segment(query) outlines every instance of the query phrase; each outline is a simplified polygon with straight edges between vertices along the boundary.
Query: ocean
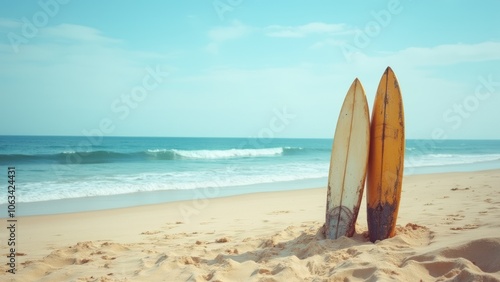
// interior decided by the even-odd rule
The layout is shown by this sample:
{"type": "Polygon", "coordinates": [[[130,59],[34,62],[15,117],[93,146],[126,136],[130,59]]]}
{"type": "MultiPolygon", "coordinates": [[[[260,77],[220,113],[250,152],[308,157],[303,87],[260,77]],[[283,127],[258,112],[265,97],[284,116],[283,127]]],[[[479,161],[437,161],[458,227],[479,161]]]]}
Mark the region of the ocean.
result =
{"type": "MultiPolygon", "coordinates": [[[[138,205],[216,197],[259,192],[321,187],[326,185],[332,143],[332,139],[277,139],[226,138],[86,137],[37,136],[0,136],[0,168],[4,175],[4,187],[0,196],[0,217],[6,217],[7,205],[7,167],[15,167],[17,215],[30,215],[104,209],[138,205]]],[[[500,168],[500,140],[406,140],[405,175],[428,173],[481,170],[500,168]]]]}

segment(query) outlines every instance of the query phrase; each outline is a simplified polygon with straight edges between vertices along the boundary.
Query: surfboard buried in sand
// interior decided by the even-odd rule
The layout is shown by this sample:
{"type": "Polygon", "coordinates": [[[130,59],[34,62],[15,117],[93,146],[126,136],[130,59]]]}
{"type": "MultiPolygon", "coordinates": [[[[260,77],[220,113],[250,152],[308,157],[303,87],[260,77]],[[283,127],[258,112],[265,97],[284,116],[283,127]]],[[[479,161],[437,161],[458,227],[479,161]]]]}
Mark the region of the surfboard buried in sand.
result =
{"type": "Polygon", "coordinates": [[[371,135],[367,183],[367,216],[370,241],[383,240],[394,236],[400,201],[401,194],[404,163],[405,141],[405,130],[403,102],[398,82],[392,69],[388,67],[385,71],[380,81],[374,103],[371,124],[371,135]]]}
{"type": "Polygon", "coordinates": [[[355,79],[347,93],[340,112],[334,137],[330,165],[328,185],[326,215],[325,234],[327,238],[334,239],[344,236],[352,236],[355,231],[355,223],[358,215],[364,188],[368,158],[369,142],[369,115],[368,106],[364,90],[359,80],[355,79]]]}

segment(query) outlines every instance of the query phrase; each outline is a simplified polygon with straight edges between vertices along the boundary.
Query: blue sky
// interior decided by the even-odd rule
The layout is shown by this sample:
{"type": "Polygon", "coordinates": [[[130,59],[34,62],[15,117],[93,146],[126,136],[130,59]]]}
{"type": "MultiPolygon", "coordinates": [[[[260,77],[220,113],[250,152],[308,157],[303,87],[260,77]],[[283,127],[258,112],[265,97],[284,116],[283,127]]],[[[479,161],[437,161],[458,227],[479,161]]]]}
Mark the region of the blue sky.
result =
{"type": "Polygon", "coordinates": [[[407,138],[500,139],[500,36],[499,1],[352,1],[341,3],[337,1],[269,1],[257,0],[173,1],[99,1],[41,0],[37,1],[1,1],[0,6],[0,96],[0,134],[47,135],[168,136],[275,137],[332,138],[341,104],[352,81],[358,76],[364,86],[368,101],[372,105],[379,79],[387,66],[391,66],[399,79],[405,105],[407,138]]]}

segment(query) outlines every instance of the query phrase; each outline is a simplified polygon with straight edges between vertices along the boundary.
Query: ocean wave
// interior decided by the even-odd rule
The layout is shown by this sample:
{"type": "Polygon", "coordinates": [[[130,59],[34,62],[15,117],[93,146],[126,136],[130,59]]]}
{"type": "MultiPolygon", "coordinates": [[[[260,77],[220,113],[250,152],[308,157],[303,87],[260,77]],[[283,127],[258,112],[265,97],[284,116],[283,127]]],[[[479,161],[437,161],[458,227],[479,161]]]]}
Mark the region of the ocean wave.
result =
{"type": "Polygon", "coordinates": [[[429,154],[425,155],[418,155],[408,156],[405,160],[405,167],[409,168],[428,167],[448,166],[457,165],[464,165],[484,163],[498,161],[500,161],[500,154],[429,154]]]}
{"type": "Polygon", "coordinates": [[[255,157],[274,156],[283,154],[284,149],[280,147],[278,148],[250,149],[240,149],[218,150],[194,150],[190,151],[186,150],[172,150],[178,156],[191,159],[223,159],[228,158],[251,157],[255,157]]]}
{"type": "MultiPolygon", "coordinates": [[[[0,154],[0,165],[33,164],[62,164],[67,165],[113,163],[144,163],[152,161],[189,161],[204,160],[211,161],[215,160],[232,159],[271,158],[283,158],[279,162],[287,163],[287,159],[294,160],[296,156],[309,158],[309,160],[329,160],[331,150],[323,148],[314,148],[292,147],[282,146],[284,147],[258,148],[246,148],[189,150],[164,148],[153,148],[142,151],[124,152],[100,150],[101,151],[76,151],[66,150],[53,154],[0,154]]],[[[426,154],[414,153],[407,153],[405,157],[405,167],[409,168],[414,167],[426,167],[475,164],[496,161],[500,161],[500,153],[488,153],[478,154],[464,153],[460,154],[447,152],[435,152],[426,154]]]]}
{"type": "Polygon", "coordinates": [[[111,151],[65,151],[55,154],[40,154],[36,155],[20,154],[0,154],[0,162],[10,163],[41,163],[45,162],[67,164],[90,164],[103,163],[126,162],[137,161],[160,160],[191,160],[195,159],[204,160],[239,158],[264,157],[269,157],[287,155],[291,155],[303,152],[304,149],[299,147],[276,147],[272,148],[246,149],[197,150],[165,149],[149,149],[144,151],[130,152],[126,153],[111,151]]]}
{"type": "Polygon", "coordinates": [[[158,159],[168,160],[183,159],[208,159],[206,160],[215,159],[242,158],[251,157],[261,157],[282,155],[284,151],[284,148],[279,147],[277,148],[251,149],[237,149],[215,150],[190,150],[168,149],[151,149],[146,151],[145,153],[148,157],[152,157],[158,159]]]}

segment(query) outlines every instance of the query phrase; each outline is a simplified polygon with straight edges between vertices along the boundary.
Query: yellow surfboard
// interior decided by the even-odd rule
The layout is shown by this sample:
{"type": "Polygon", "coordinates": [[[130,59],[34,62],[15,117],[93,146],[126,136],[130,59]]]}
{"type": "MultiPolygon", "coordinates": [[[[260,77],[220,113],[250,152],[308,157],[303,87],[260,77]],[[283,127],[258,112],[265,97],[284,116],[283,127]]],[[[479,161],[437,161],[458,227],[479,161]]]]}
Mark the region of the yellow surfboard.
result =
{"type": "Polygon", "coordinates": [[[398,82],[392,69],[388,67],[385,71],[380,81],[372,111],[370,148],[367,181],[367,216],[370,241],[374,242],[394,236],[400,201],[402,186],[404,163],[405,141],[404,108],[401,93],[398,82]]]}
{"type": "Polygon", "coordinates": [[[364,189],[367,165],[368,161],[369,139],[370,130],[369,125],[369,115],[368,106],[364,90],[359,80],[355,79],[347,93],[342,106],[337,123],[332,150],[328,183],[326,216],[325,233],[326,237],[330,239],[336,239],[342,236],[352,236],[355,231],[355,224],[358,214],[364,189]]]}

